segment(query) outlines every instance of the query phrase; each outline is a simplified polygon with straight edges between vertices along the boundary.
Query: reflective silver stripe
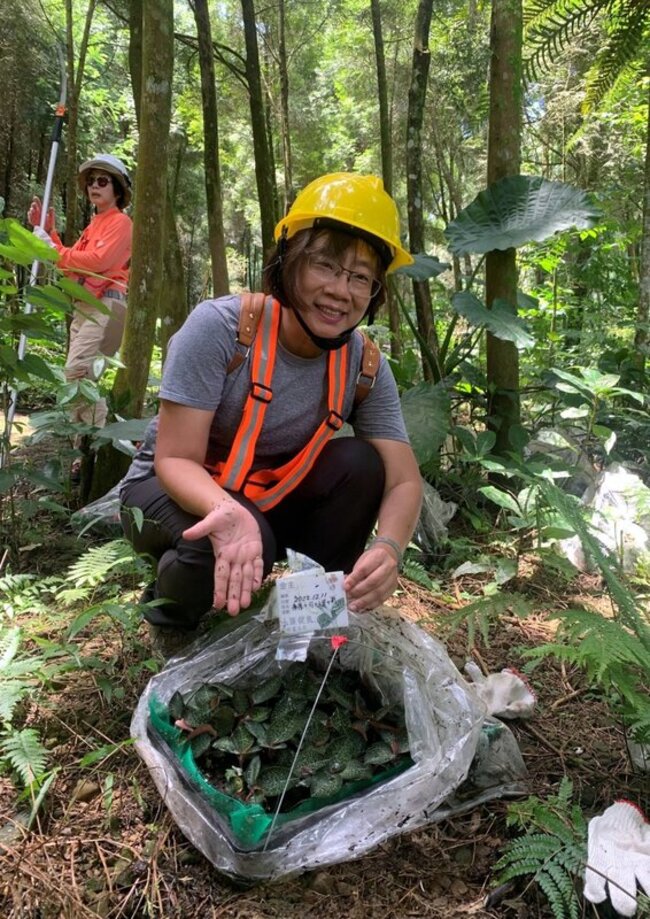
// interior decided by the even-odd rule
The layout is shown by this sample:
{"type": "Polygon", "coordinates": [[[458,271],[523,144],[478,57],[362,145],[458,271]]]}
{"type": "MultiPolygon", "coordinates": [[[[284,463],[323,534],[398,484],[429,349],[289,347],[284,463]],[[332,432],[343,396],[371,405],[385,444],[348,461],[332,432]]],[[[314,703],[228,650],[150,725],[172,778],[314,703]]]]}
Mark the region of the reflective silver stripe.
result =
{"type": "MultiPolygon", "coordinates": [[[[268,403],[257,400],[249,393],[245,407],[241,424],[246,426],[238,429],[227,463],[229,469],[226,475],[222,475],[219,479],[220,486],[232,490],[239,490],[252,462],[246,462],[246,458],[250,440],[254,435],[256,424],[263,419],[268,403]],[[238,447],[237,451],[233,454],[234,447],[238,447]]],[[[257,332],[254,349],[260,346],[260,380],[255,381],[251,380],[251,389],[254,382],[260,382],[268,386],[272,378],[273,368],[269,368],[269,352],[273,333],[275,317],[275,309],[265,307],[262,316],[261,322],[257,332]],[[261,336],[258,343],[257,336],[261,336]]]]}

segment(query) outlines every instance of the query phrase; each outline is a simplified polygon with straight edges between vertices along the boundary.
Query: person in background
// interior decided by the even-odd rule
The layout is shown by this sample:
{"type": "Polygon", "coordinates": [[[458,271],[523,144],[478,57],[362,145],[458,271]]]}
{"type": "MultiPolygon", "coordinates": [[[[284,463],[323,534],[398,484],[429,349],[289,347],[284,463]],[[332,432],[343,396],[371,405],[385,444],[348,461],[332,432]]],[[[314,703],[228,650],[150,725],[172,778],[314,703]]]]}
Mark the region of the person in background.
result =
{"type": "MultiPolygon", "coordinates": [[[[124,211],[132,197],[130,175],[121,160],[111,154],[100,154],[80,165],[77,183],[82,193],[87,196],[94,208],[94,215],[76,243],[70,247],[64,246],[57,232],[54,209],[49,208],[44,228],[40,227],[42,214],[41,201],[36,196],[30,206],[27,219],[34,228],[34,233],[57,250],[59,254],[57,265],[104,304],[104,311],[77,300],[69,334],[69,346],[65,368],[66,380],[97,379],[95,363],[98,356],[112,357],[120,347],[124,328],[132,237],[132,221],[124,211]]],[[[79,399],[75,404],[71,416],[73,421],[101,427],[106,424],[107,404],[101,397],[94,405],[79,399]]],[[[74,485],[79,481],[80,458],[76,458],[72,464],[71,479],[74,485]]],[[[78,437],[74,443],[77,448],[82,440],[78,437]]]]}
{"type": "Polygon", "coordinates": [[[148,597],[165,601],[144,609],[159,650],[176,649],[173,636],[188,637],[211,606],[234,616],[250,605],[252,594],[289,547],[310,556],[327,570],[343,570],[349,608],[355,612],[375,608],[395,591],[402,556],[418,520],[422,491],[421,477],[405,428],[396,384],[386,361],[376,348],[377,372],[364,400],[354,400],[365,351],[359,323],[372,320],[385,297],[385,275],[413,259],[401,246],[397,206],[375,176],[339,173],[320,177],[304,189],[275,231],[276,246],[266,262],[262,315],[250,348],[240,341],[241,319],[246,327],[249,315],[237,294],[200,303],[171,340],[160,391],[160,408],[121,486],[123,528],[136,549],[157,559],[157,579],[148,597]],[[345,420],[350,422],[355,436],[332,437],[345,420]]]}

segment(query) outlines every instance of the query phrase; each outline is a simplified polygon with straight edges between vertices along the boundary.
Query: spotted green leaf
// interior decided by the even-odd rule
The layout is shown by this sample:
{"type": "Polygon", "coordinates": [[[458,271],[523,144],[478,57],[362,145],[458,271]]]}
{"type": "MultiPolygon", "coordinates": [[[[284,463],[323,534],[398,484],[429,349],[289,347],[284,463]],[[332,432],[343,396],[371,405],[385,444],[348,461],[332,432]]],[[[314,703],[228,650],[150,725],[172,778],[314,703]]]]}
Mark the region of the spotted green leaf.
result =
{"type": "Polygon", "coordinates": [[[268,701],[278,694],[283,684],[283,678],[280,673],[266,680],[258,687],[252,690],[251,695],[251,699],[254,704],[259,704],[268,701]]]}
{"type": "Polygon", "coordinates": [[[247,785],[252,788],[256,785],[261,768],[261,760],[259,755],[254,755],[250,761],[244,772],[244,779],[247,785]]]}
{"type": "Polygon", "coordinates": [[[382,742],[378,742],[371,745],[366,751],[363,758],[364,763],[371,765],[382,765],[394,760],[394,755],[392,749],[387,743],[382,742]]]}
{"type": "Polygon", "coordinates": [[[298,712],[291,715],[288,715],[283,718],[274,719],[269,723],[267,733],[267,744],[272,745],[287,742],[303,731],[306,723],[306,717],[302,712],[298,712]]]}
{"type": "Polygon", "coordinates": [[[340,790],[343,783],[340,775],[334,775],[326,771],[320,771],[312,777],[310,785],[311,795],[314,797],[328,797],[334,794],[340,790]]]}
{"type": "MultiPolygon", "coordinates": [[[[290,767],[281,767],[277,766],[267,768],[261,771],[257,780],[257,785],[266,796],[275,796],[281,794],[284,789],[290,774],[290,767]]],[[[297,785],[297,779],[292,777],[289,788],[297,785]]]]}

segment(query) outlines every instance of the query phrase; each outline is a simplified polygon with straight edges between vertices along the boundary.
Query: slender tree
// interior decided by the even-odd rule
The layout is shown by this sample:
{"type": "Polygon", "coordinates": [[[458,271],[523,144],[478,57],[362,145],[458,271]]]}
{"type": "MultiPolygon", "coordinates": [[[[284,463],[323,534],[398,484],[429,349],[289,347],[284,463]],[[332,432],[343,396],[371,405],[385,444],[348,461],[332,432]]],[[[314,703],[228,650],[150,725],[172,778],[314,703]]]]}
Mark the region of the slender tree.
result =
{"type": "MultiPolygon", "coordinates": [[[[491,184],[507,176],[518,175],[520,168],[522,101],[522,0],[492,0],[490,86],[487,181],[491,184]]],[[[509,432],[520,420],[519,373],[519,358],[516,344],[497,338],[488,332],[486,350],[489,397],[488,424],[496,434],[495,453],[505,455],[513,449],[509,432]]],[[[486,302],[489,309],[497,299],[508,304],[514,314],[517,309],[517,279],[516,250],[511,248],[503,251],[493,250],[486,255],[486,302]]]]}
{"type": "Polygon", "coordinates": [[[243,16],[246,53],[246,79],[248,84],[255,170],[260,212],[262,247],[265,251],[273,244],[273,233],[276,221],[275,204],[275,182],[267,130],[267,119],[262,89],[255,10],[253,0],[241,0],[243,16]]]}
{"type": "Polygon", "coordinates": [[[226,293],[229,289],[228,271],[223,220],[222,195],[219,156],[219,133],[214,61],[210,20],[207,0],[192,0],[198,38],[203,118],[203,133],[204,165],[210,254],[212,270],[212,286],[215,297],[226,293]]]}
{"type": "Polygon", "coordinates": [[[181,246],[176,217],[176,201],[177,175],[184,157],[186,148],[185,138],[181,131],[170,137],[169,163],[166,204],[165,211],[165,236],[163,269],[164,281],[160,299],[159,315],[160,321],[160,342],[163,359],[166,355],[169,340],[184,322],[188,314],[188,302],[183,251],[181,246]]]}
{"type": "MultiPolygon", "coordinates": [[[[176,208],[175,195],[177,184],[175,177],[178,173],[186,144],[177,142],[172,145],[172,152],[176,163],[173,176],[172,170],[168,170],[168,176],[165,213],[165,235],[163,269],[163,282],[159,304],[160,332],[160,342],[164,358],[169,339],[182,324],[188,313],[188,301],[183,254],[180,242],[176,218],[176,208]]],[[[131,0],[129,8],[129,65],[137,120],[140,125],[142,81],[142,0],[131,0]]],[[[117,400],[117,392],[113,397],[117,400]]]]}
{"type": "MultiPolygon", "coordinates": [[[[110,400],[120,416],[137,418],[142,414],[146,392],[157,317],[162,317],[163,334],[170,334],[171,322],[167,322],[164,303],[174,296],[186,305],[184,281],[173,208],[168,204],[167,157],[171,112],[171,95],[173,64],[173,0],[129,0],[129,65],[140,138],[133,229],[133,252],[129,287],[127,316],[121,351],[124,368],[117,372],[110,400]],[[175,276],[179,262],[181,267],[180,281],[175,276]]],[[[130,459],[109,444],[98,450],[89,497],[98,498],[114,485],[127,470],[130,459]]]]}
{"type": "MultiPolygon", "coordinates": [[[[409,239],[411,251],[417,253],[425,250],[422,169],[422,128],[430,60],[428,44],[433,4],[433,0],[420,0],[417,13],[408,103],[406,155],[409,239]]],[[[413,281],[418,330],[436,358],[439,353],[439,345],[432,315],[432,304],[428,282],[413,281]]],[[[422,361],[424,378],[430,380],[440,376],[440,367],[435,373],[423,356],[422,361]]]]}
{"type": "Polygon", "coordinates": [[[173,0],[144,0],[142,7],[142,70],[140,114],[140,138],[138,152],[138,182],[134,213],[134,240],[127,317],[122,355],[126,368],[117,374],[115,394],[120,398],[124,413],[131,417],[139,417],[143,409],[163,277],[163,248],[167,191],[167,157],[171,112],[173,57],[173,0]]]}
{"type": "MultiPolygon", "coordinates": [[[[380,141],[383,183],[387,192],[392,195],[393,191],[393,156],[391,122],[388,101],[388,92],[380,0],[371,0],[371,11],[376,64],[379,111],[380,141]]],[[[391,334],[390,346],[392,359],[399,361],[402,353],[400,313],[396,299],[389,284],[387,294],[387,303],[389,323],[391,334]]]]}
{"type": "Polygon", "coordinates": [[[285,214],[291,205],[294,197],[290,126],[289,111],[289,83],[286,38],[286,7],[285,0],[278,0],[279,39],[278,44],[278,64],[280,83],[280,117],[284,172],[284,208],[285,214]]]}
{"type": "Polygon", "coordinates": [[[79,47],[78,60],[75,59],[74,34],[74,18],[72,0],[66,0],[65,8],[66,16],[66,55],[68,78],[68,122],[66,136],[67,164],[66,193],[66,226],[64,238],[67,245],[71,245],[76,241],[78,217],[77,156],[79,104],[84,75],[90,32],[95,9],[95,0],[89,0],[85,18],[84,30],[79,47]]]}
{"type": "Polygon", "coordinates": [[[642,377],[645,373],[646,356],[650,339],[649,331],[650,313],[650,91],[649,91],[647,124],[643,198],[642,233],[639,272],[639,294],[636,319],[635,346],[635,367],[642,377]]]}

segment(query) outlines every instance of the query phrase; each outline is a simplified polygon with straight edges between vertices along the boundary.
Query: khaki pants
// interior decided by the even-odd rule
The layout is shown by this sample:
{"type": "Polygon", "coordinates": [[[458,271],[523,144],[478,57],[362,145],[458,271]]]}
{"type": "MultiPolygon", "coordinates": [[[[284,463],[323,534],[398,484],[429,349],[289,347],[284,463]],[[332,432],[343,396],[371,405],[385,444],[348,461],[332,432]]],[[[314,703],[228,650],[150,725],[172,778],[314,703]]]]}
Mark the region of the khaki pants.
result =
{"type": "MultiPolygon", "coordinates": [[[[65,367],[65,376],[67,380],[72,381],[85,378],[94,380],[98,378],[93,366],[96,359],[102,356],[112,357],[120,347],[126,316],[126,304],[124,300],[105,297],[100,300],[110,310],[110,314],[104,314],[91,305],[77,301],[75,305],[75,311],[70,328],[70,344],[65,367]]],[[[106,424],[107,410],[106,402],[102,397],[96,404],[90,404],[81,400],[72,407],[71,420],[102,427],[106,424]]]]}

